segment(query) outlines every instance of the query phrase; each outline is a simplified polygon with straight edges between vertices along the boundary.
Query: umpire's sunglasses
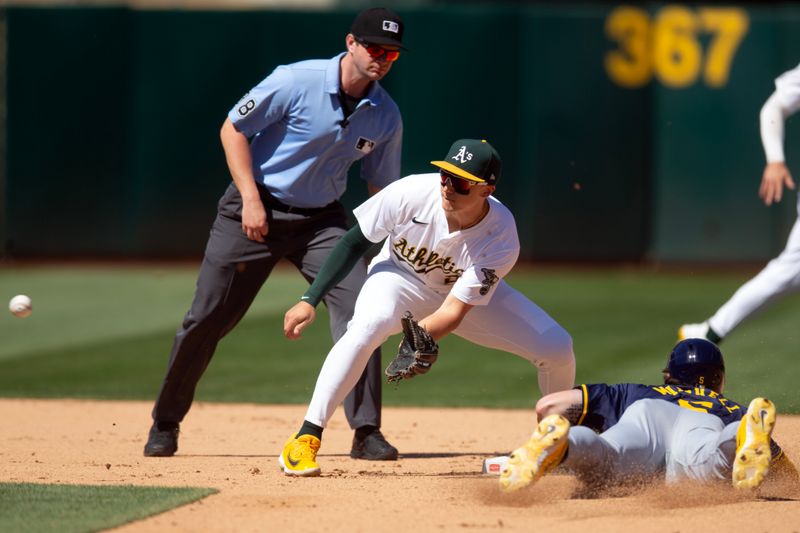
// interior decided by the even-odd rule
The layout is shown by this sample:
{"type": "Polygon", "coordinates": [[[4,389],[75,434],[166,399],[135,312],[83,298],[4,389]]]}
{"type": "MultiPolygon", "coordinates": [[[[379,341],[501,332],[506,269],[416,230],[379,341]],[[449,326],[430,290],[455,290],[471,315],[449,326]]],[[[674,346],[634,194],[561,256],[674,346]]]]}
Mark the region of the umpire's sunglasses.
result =
{"type": "Polygon", "coordinates": [[[365,47],[368,54],[374,59],[380,59],[384,54],[387,62],[394,62],[399,58],[400,52],[399,50],[389,50],[375,44],[371,44],[363,40],[357,38],[356,42],[365,47]]]}
{"type": "Polygon", "coordinates": [[[455,192],[462,195],[468,195],[473,187],[479,185],[486,185],[486,183],[479,183],[462,178],[444,170],[440,170],[441,186],[445,186],[449,183],[455,192]]]}

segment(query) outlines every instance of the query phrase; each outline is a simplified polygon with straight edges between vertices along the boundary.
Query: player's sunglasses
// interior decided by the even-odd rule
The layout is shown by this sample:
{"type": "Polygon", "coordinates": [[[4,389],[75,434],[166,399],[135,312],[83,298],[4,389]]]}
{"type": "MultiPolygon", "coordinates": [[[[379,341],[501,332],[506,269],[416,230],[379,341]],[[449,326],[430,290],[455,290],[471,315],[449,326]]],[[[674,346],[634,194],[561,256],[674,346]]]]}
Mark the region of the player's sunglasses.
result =
{"type": "Polygon", "coordinates": [[[468,195],[473,187],[479,185],[487,185],[484,183],[480,183],[464,179],[444,170],[440,170],[441,186],[445,186],[449,183],[456,193],[463,195],[468,195]]]}
{"type": "Polygon", "coordinates": [[[372,44],[369,43],[360,39],[356,39],[356,42],[365,47],[368,54],[374,59],[380,59],[384,54],[387,62],[394,62],[399,58],[400,52],[399,50],[392,50],[386,49],[378,45],[372,44]]]}

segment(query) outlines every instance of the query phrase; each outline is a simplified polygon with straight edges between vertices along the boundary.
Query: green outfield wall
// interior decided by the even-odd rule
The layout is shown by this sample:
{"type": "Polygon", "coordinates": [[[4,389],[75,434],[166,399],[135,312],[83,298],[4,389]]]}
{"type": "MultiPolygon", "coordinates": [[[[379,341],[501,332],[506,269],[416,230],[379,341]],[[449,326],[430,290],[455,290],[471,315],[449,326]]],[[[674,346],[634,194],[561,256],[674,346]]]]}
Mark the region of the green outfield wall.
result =
{"type": "MultiPolygon", "coordinates": [[[[403,173],[430,171],[429,161],[441,157],[456,137],[487,137],[502,154],[505,167],[497,194],[516,214],[525,259],[608,261],[761,261],[779,252],[796,215],[794,192],[781,205],[765,208],[756,196],[764,159],[758,134],[758,113],[778,74],[800,63],[800,6],[763,4],[733,5],[709,4],[585,5],[562,2],[555,5],[418,7],[401,13],[408,24],[405,41],[412,50],[401,57],[384,83],[400,106],[405,122],[403,173]]],[[[339,53],[354,11],[145,11],[122,8],[8,8],[1,11],[6,37],[6,164],[0,175],[0,251],[7,257],[180,257],[201,255],[218,198],[229,182],[218,133],[229,108],[278,64],[339,53]]],[[[795,119],[787,125],[787,160],[800,178],[800,127],[795,119]]],[[[344,201],[353,206],[366,196],[355,171],[344,201]]]]}

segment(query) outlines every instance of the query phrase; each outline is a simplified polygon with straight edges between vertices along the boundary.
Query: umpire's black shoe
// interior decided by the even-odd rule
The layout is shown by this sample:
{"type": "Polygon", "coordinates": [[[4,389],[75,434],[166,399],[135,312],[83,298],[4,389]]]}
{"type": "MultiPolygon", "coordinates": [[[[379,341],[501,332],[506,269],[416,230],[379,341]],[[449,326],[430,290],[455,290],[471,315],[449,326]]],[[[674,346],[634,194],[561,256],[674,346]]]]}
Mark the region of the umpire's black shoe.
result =
{"type": "Polygon", "coordinates": [[[176,453],[178,446],[177,444],[179,431],[179,424],[172,422],[162,422],[160,423],[154,423],[150,430],[148,440],[144,448],[144,456],[151,457],[168,457],[172,456],[176,453]]]}
{"type": "Polygon", "coordinates": [[[395,447],[388,443],[378,428],[374,427],[364,427],[356,430],[351,449],[350,457],[355,459],[376,460],[396,460],[398,456],[398,451],[395,447]]]}

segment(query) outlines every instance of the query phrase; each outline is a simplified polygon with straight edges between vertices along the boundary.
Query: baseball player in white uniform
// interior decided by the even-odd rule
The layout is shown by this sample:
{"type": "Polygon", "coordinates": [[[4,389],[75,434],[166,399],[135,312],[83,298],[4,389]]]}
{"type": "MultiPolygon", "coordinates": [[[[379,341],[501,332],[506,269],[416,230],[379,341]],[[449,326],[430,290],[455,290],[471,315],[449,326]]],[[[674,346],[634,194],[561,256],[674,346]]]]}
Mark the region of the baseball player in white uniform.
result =
{"type": "Polygon", "coordinates": [[[286,313],[284,331],[287,338],[297,338],[315,317],[315,306],[372,244],[386,240],[381,252],[370,264],[368,277],[359,295],[353,317],[344,336],[334,345],[323,364],[303,425],[285,446],[278,461],[287,475],[314,476],[321,474],[316,459],[323,428],[363,371],[372,351],[401,330],[401,317],[407,311],[422,319],[418,322],[436,341],[452,332],[477,344],[513,353],[531,361],[538,369],[538,384],[543,394],[572,388],[575,375],[575,362],[570,335],[539,307],[502,280],[518,259],[519,245],[513,214],[492,195],[501,171],[501,160],[492,146],[484,141],[464,139],[455,142],[444,160],[432,162],[441,172],[408,176],[388,186],[354,210],[357,223],[331,253],[303,299],[286,313]]]}
{"type": "MultiPolygon", "coordinates": [[[[685,324],[679,328],[679,339],[694,338],[705,338],[718,343],[747,318],[769,305],[781,296],[797,290],[800,285],[800,217],[793,226],[784,251],[779,256],[770,261],[762,271],[738,289],[736,293],[706,321],[696,324],[685,324]]],[[[781,201],[784,187],[795,190],[795,184],[785,161],[783,142],[785,119],[800,109],[800,64],[793,69],[784,73],[775,80],[776,89],[763,105],[760,115],[761,137],[767,160],[758,194],[767,206],[781,201]]],[[[800,215],[800,197],[797,204],[800,215]]]]}

